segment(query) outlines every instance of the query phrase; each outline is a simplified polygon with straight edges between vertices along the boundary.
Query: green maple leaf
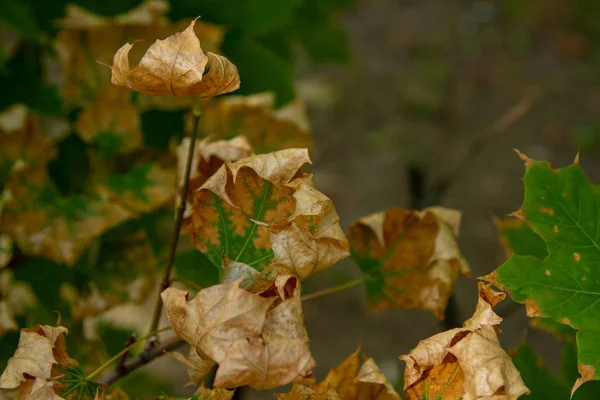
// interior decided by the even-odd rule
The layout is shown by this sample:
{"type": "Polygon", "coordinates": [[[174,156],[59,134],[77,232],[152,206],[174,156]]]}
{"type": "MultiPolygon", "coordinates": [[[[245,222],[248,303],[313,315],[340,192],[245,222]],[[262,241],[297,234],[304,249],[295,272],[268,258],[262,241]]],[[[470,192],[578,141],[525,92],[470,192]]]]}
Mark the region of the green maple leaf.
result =
{"type": "Polygon", "coordinates": [[[523,156],[528,164],[524,178],[525,197],[521,210],[514,214],[526,221],[529,227],[546,242],[548,254],[544,259],[535,256],[514,254],[510,259],[485,279],[501,287],[509,290],[513,299],[526,305],[529,317],[548,317],[558,322],[568,325],[577,330],[578,358],[578,367],[583,376],[577,383],[600,378],[600,265],[600,188],[589,181],[577,162],[565,168],[554,170],[547,162],[536,162],[523,156]]]}

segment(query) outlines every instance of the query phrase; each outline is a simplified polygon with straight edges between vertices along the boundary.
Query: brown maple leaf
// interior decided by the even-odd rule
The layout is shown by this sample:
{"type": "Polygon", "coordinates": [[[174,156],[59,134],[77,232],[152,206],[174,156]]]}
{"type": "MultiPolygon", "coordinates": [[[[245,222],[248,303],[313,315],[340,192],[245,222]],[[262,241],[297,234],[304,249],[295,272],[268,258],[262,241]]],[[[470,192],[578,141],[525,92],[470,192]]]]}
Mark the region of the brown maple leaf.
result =
{"type": "Polygon", "coordinates": [[[431,311],[439,318],[443,318],[444,312],[458,275],[470,276],[469,266],[461,253],[456,242],[460,219],[460,212],[439,207],[432,207],[419,212],[396,208],[364,217],[350,225],[348,235],[352,248],[352,256],[372,284],[367,286],[368,305],[375,310],[390,308],[413,309],[423,309],[431,311]]]}
{"type": "Polygon", "coordinates": [[[490,398],[511,400],[529,392],[510,358],[500,346],[497,335],[498,330],[495,326],[503,320],[491,309],[505,297],[504,293],[495,292],[490,286],[479,282],[479,299],[476,311],[471,318],[464,323],[463,327],[449,330],[420,341],[417,347],[408,354],[400,357],[406,364],[404,389],[412,400],[421,400],[426,390],[431,398],[441,398],[450,400],[490,398]]]}
{"type": "Polygon", "coordinates": [[[63,399],[54,392],[54,386],[57,382],[52,378],[59,374],[56,366],[66,369],[75,366],[77,362],[69,357],[66,351],[66,343],[64,335],[68,330],[63,327],[53,327],[46,325],[39,325],[33,328],[22,329],[17,349],[13,357],[9,359],[6,368],[0,377],[0,388],[5,389],[19,388],[19,398],[24,400],[63,399]]]}
{"type": "Polygon", "coordinates": [[[297,278],[282,275],[277,277],[272,286],[261,294],[254,294],[239,287],[242,278],[233,282],[216,285],[200,291],[192,300],[188,300],[188,292],[174,288],[169,288],[163,292],[162,296],[170,322],[176,334],[191,344],[202,359],[212,359],[219,364],[215,379],[215,387],[231,388],[246,385],[259,389],[276,387],[307,378],[314,364],[308,345],[308,336],[303,323],[303,315],[300,297],[300,286],[297,278]]]}
{"type": "Polygon", "coordinates": [[[331,370],[323,381],[316,383],[310,383],[306,385],[295,385],[289,393],[276,395],[279,400],[306,400],[311,399],[332,400],[336,399],[353,400],[401,400],[399,396],[380,370],[373,359],[364,357],[364,361],[361,366],[360,355],[360,348],[339,365],[331,370]]]}
{"type": "Polygon", "coordinates": [[[236,90],[240,83],[237,68],[227,58],[209,52],[205,54],[201,49],[199,40],[194,31],[195,19],[184,31],[174,34],[163,40],[157,40],[148,50],[138,65],[131,69],[129,65],[129,52],[134,44],[127,43],[115,53],[113,61],[111,82],[116,85],[125,87],[131,90],[154,95],[170,94],[177,96],[191,96],[208,97],[230,92],[236,90]]]}

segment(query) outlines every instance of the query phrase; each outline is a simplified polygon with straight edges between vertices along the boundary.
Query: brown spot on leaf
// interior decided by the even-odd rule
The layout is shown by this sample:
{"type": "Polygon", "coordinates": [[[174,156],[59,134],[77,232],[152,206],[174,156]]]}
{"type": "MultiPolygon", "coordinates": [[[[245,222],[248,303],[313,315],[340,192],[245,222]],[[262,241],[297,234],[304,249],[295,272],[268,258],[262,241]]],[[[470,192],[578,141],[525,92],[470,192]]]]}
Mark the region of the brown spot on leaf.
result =
{"type": "Polygon", "coordinates": [[[524,303],[528,317],[544,317],[544,315],[541,311],[540,307],[536,301],[532,299],[527,299],[524,303]]]}
{"type": "Polygon", "coordinates": [[[586,279],[586,277],[584,276],[580,279],[583,281],[587,280],[586,279]]]}
{"type": "Polygon", "coordinates": [[[525,217],[525,213],[522,208],[518,210],[509,214],[510,216],[515,217],[520,219],[524,219],[525,217]]]}
{"type": "Polygon", "coordinates": [[[571,322],[570,322],[569,318],[565,317],[560,321],[564,324],[569,325],[570,325],[571,322]]]}
{"type": "Polygon", "coordinates": [[[573,257],[575,261],[579,262],[581,259],[581,257],[579,253],[575,252],[574,254],[573,252],[573,257]]]}
{"type": "Polygon", "coordinates": [[[555,225],[554,224],[553,231],[554,233],[558,233],[559,232],[559,228],[555,225]]]}
{"type": "Polygon", "coordinates": [[[545,271],[546,276],[551,276],[551,271],[547,269],[545,271]]]}
{"type": "Polygon", "coordinates": [[[550,208],[545,207],[541,207],[540,209],[540,213],[541,212],[548,215],[552,215],[554,214],[554,210],[550,208]]]}
{"type": "Polygon", "coordinates": [[[564,197],[568,197],[566,196],[568,195],[566,191],[562,193],[563,198],[564,197]]]}

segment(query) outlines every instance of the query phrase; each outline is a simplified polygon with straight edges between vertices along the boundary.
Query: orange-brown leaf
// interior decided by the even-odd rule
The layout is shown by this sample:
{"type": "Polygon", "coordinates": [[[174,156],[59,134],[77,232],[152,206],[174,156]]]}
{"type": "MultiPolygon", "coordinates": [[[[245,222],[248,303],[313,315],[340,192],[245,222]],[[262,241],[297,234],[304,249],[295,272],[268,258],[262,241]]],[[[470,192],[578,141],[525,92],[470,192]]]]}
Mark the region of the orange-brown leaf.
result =
{"type": "Polygon", "coordinates": [[[174,34],[163,40],[157,40],[148,50],[136,68],[129,68],[129,53],[134,45],[128,43],[123,46],[115,53],[113,61],[111,82],[116,85],[125,87],[131,90],[154,95],[172,94],[178,96],[198,96],[203,97],[214,96],[236,90],[239,86],[239,76],[236,68],[227,58],[210,53],[204,53],[200,46],[200,42],[194,31],[195,19],[184,31],[174,34]],[[205,71],[208,66],[208,72],[205,71]]]}
{"type": "Polygon", "coordinates": [[[435,207],[418,212],[398,208],[394,208],[362,218],[350,225],[348,236],[353,250],[353,257],[373,284],[367,286],[367,294],[370,307],[377,310],[394,307],[404,309],[423,309],[431,311],[439,318],[443,318],[445,308],[459,274],[470,275],[470,270],[458,247],[456,240],[460,218],[459,211],[435,207]]]}
{"type": "Polygon", "coordinates": [[[496,326],[502,319],[493,312],[492,307],[504,298],[504,294],[493,291],[488,284],[479,283],[479,299],[477,308],[473,316],[465,322],[464,326],[440,333],[419,342],[418,346],[408,354],[400,357],[406,364],[404,389],[412,400],[421,400],[426,390],[432,398],[443,398],[448,400],[490,398],[511,400],[529,392],[510,358],[499,345],[496,326]]]}

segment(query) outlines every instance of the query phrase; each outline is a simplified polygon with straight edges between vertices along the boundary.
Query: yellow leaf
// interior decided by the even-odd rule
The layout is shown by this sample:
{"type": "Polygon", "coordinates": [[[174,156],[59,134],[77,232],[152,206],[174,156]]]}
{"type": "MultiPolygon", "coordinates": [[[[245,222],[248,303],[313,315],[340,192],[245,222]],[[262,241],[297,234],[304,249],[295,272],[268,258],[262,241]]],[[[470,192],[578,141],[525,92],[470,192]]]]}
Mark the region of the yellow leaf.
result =
{"type": "Polygon", "coordinates": [[[472,400],[481,398],[514,399],[529,392],[510,358],[499,345],[496,326],[502,319],[492,311],[492,307],[504,298],[506,294],[496,292],[489,286],[479,282],[479,301],[474,315],[464,323],[463,328],[456,328],[433,336],[419,342],[418,346],[408,354],[400,357],[406,364],[404,389],[412,400],[421,399],[427,389],[430,398],[441,398],[451,400],[472,400]]]}
{"type": "Polygon", "coordinates": [[[115,54],[113,61],[111,82],[116,85],[125,87],[131,90],[154,95],[172,94],[178,96],[193,96],[208,97],[230,92],[236,90],[240,85],[239,77],[236,67],[226,58],[209,52],[205,54],[200,47],[200,42],[194,31],[195,19],[184,31],[174,34],[163,40],[157,40],[148,50],[137,67],[129,68],[129,52],[134,45],[128,43],[121,47],[115,54]]]}
{"type": "Polygon", "coordinates": [[[176,334],[189,343],[203,359],[212,359],[219,364],[215,379],[215,387],[223,387],[230,388],[247,385],[260,389],[277,387],[309,377],[314,363],[309,350],[307,333],[303,323],[303,315],[300,297],[300,287],[297,278],[283,275],[277,278],[271,287],[259,295],[251,293],[239,287],[242,278],[233,282],[216,285],[199,292],[193,300],[188,301],[188,292],[174,288],[163,291],[162,296],[170,322],[176,334]]]}
{"type": "MultiPolygon", "coordinates": [[[[255,95],[245,96],[231,96],[224,98],[206,100],[202,105],[202,117],[200,121],[201,129],[216,138],[227,139],[240,135],[244,135],[254,150],[258,153],[262,153],[289,148],[311,148],[310,128],[303,103],[299,100],[274,110],[274,93],[260,93],[255,95]]],[[[188,123],[191,127],[191,119],[188,123]]]]}
{"type": "Polygon", "coordinates": [[[455,282],[459,274],[469,277],[470,273],[468,265],[461,253],[456,242],[460,218],[460,211],[434,207],[419,212],[396,208],[364,217],[350,225],[348,236],[352,246],[354,259],[366,276],[367,286],[367,295],[370,307],[377,310],[395,307],[403,309],[423,309],[431,311],[439,318],[443,318],[445,308],[454,288],[455,282]]]}

